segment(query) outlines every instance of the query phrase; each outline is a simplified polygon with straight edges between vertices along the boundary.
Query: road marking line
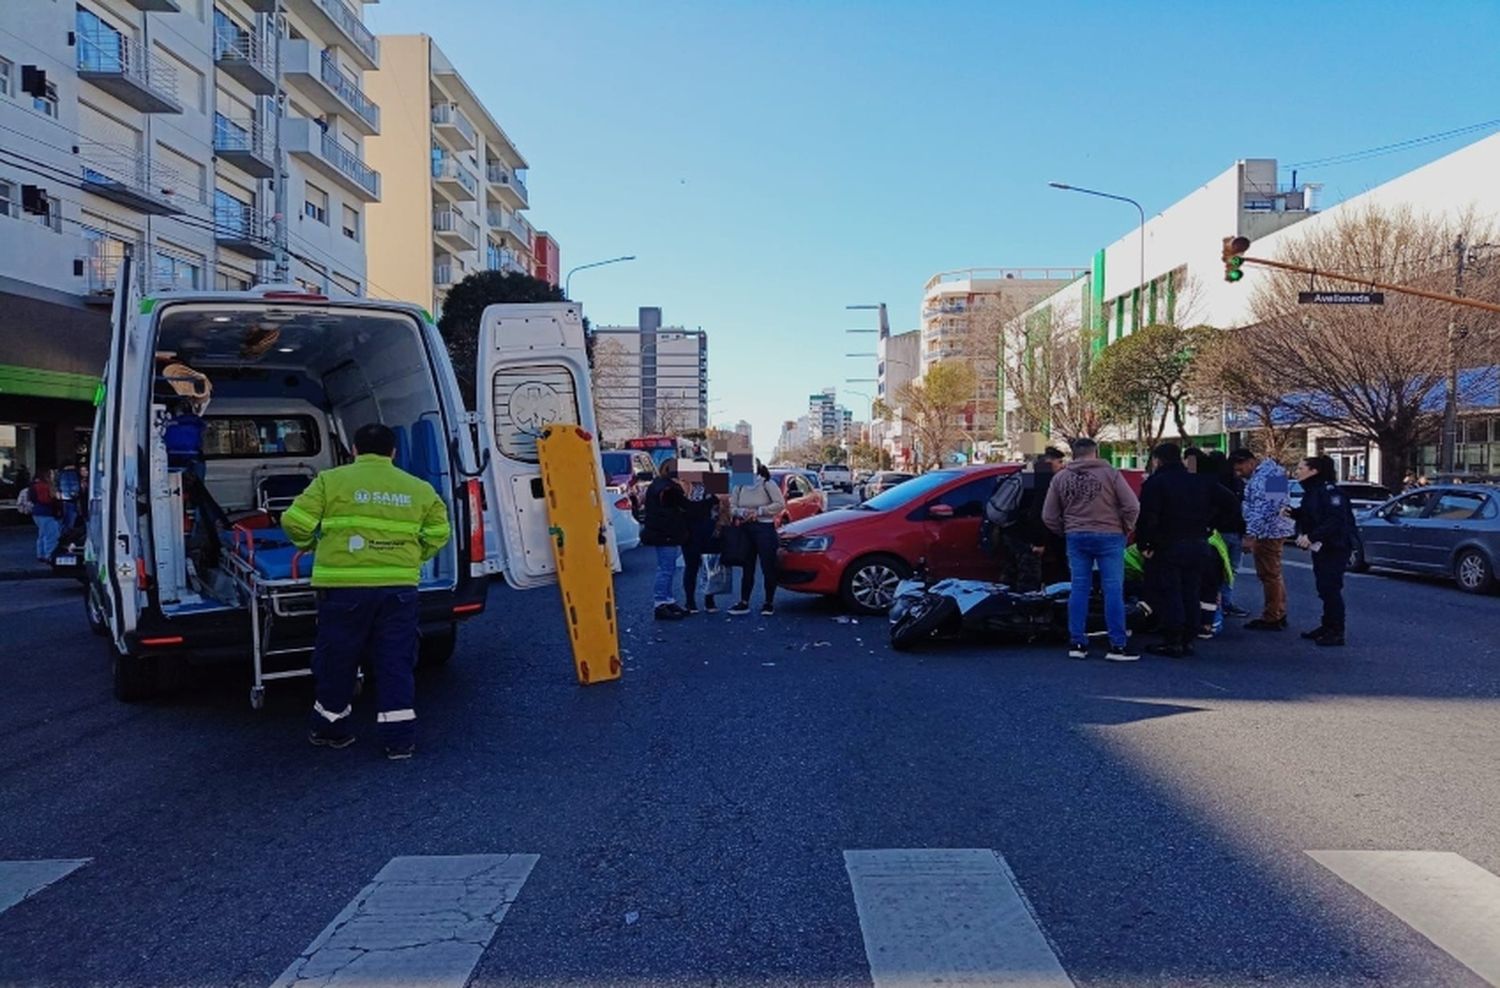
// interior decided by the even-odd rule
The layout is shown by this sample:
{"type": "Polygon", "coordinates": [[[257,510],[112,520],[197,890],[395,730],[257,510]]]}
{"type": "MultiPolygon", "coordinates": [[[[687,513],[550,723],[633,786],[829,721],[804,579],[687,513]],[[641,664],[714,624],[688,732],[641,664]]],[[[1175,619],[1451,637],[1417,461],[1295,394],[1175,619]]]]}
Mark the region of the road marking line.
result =
{"type": "Polygon", "coordinates": [[[50,859],[15,861],[0,861],[0,914],[43,890],[92,860],[93,859],[50,859]]]}
{"type": "Polygon", "coordinates": [[[1325,850],[1307,852],[1312,858],[1403,921],[1492,985],[1500,985],[1500,878],[1456,853],[1428,851],[1379,851],[1325,850]]]}
{"type": "Polygon", "coordinates": [[[311,985],[421,985],[425,988],[463,988],[538,859],[534,853],[443,856],[402,856],[391,859],[372,880],[279,977],[271,988],[311,985]]]}
{"type": "Polygon", "coordinates": [[[1074,984],[1062,967],[1003,857],[988,849],[893,849],[844,851],[874,988],[911,988],[934,985],[962,985],[966,988],[1073,988],[1074,984]]]}

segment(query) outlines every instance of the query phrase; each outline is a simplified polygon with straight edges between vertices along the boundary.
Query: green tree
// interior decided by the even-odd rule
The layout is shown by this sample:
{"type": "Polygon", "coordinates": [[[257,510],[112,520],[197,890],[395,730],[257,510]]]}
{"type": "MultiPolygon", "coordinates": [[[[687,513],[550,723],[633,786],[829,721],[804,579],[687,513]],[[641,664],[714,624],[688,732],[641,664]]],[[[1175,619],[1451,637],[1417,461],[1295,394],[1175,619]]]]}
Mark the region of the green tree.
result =
{"type": "Polygon", "coordinates": [[[1162,440],[1170,418],[1182,440],[1187,440],[1186,423],[1187,405],[1191,395],[1192,368],[1195,358],[1213,340],[1214,328],[1206,326],[1183,327],[1169,324],[1153,324],[1111,344],[1102,354],[1089,372],[1089,388],[1107,420],[1136,423],[1138,439],[1149,448],[1162,440]]]}
{"type": "Polygon", "coordinates": [[[451,289],[444,301],[438,328],[446,344],[467,408],[476,408],[474,390],[479,327],[482,314],[487,305],[503,303],[535,303],[565,301],[562,289],[546,281],[525,275],[491,270],[471,273],[451,289]]]}
{"type": "Polygon", "coordinates": [[[960,447],[964,428],[964,411],[973,399],[976,377],[972,367],[963,360],[946,360],[931,365],[922,377],[903,385],[896,395],[896,401],[905,419],[912,424],[912,435],[917,465],[922,469],[943,464],[949,454],[960,447]]]}

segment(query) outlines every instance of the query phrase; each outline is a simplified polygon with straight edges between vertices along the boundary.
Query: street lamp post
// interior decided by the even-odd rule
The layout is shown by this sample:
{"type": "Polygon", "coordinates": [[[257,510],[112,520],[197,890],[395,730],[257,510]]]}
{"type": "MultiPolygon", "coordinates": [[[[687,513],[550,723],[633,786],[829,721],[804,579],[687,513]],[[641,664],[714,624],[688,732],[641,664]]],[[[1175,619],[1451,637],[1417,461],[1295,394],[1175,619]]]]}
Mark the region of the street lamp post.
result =
{"type": "MultiPolygon", "coordinates": [[[[1050,182],[1048,186],[1061,190],[1081,193],[1128,203],[1134,206],[1138,211],[1140,220],[1139,229],[1140,244],[1139,248],[1140,260],[1140,269],[1139,290],[1142,294],[1141,299],[1141,307],[1144,311],[1144,296],[1146,284],[1145,273],[1145,219],[1143,207],[1134,199],[1124,196],[1075,186],[1058,182],[1050,182]]],[[[1144,319],[1143,310],[1138,318],[1144,319]]]]}
{"type": "Polygon", "coordinates": [[[623,262],[636,260],[636,255],[627,255],[576,266],[568,271],[565,277],[564,288],[564,297],[570,299],[570,283],[572,275],[578,271],[623,262]]]}

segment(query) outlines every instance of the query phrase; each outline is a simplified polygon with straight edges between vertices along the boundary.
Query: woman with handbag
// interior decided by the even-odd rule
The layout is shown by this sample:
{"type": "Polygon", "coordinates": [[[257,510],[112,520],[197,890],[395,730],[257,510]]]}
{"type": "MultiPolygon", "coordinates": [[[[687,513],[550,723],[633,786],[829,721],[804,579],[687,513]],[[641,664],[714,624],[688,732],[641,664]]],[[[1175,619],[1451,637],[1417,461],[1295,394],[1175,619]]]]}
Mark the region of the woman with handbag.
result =
{"type": "Polygon", "coordinates": [[[700,485],[695,485],[694,491],[689,495],[689,538],[683,548],[684,572],[685,612],[690,615],[697,613],[696,595],[700,573],[707,564],[704,592],[704,612],[716,613],[715,594],[730,592],[730,581],[726,579],[727,569],[720,559],[723,531],[732,524],[728,495],[710,495],[703,492],[700,485]]]}
{"type": "Polygon", "coordinates": [[[753,554],[744,563],[740,600],[727,611],[731,615],[746,615],[750,609],[749,599],[755,583],[755,565],[758,559],[765,585],[765,600],[760,612],[764,617],[774,614],[774,597],[777,584],[777,537],[775,523],[785,510],[785,502],[781,490],[771,479],[769,469],[762,463],[757,463],[756,480],[735,489],[733,496],[733,514],[739,522],[738,529],[746,536],[753,554]]]}

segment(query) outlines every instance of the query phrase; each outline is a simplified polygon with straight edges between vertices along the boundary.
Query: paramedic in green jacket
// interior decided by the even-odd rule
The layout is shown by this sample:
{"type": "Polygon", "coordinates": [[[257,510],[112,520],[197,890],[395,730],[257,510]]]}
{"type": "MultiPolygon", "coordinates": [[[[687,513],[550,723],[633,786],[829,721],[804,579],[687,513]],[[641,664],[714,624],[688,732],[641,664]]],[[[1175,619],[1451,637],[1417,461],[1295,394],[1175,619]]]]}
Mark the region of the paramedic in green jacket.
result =
{"type": "Polygon", "coordinates": [[[309,738],[314,745],[342,748],[355,741],[348,723],[359,664],[366,656],[374,674],[377,696],[377,732],[389,759],[410,758],[415,741],[414,672],[418,646],[418,586],[421,566],[451,538],[447,507],[430,483],[403,471],[393,463],[396,441],[392,430],[378,423],[362,426],[354,436],[356,461],[318,474],[282,516],[282,527],[292,542],[304,550],[316,549],[311,581],[319,596],[316,643],[312,665],[317,690],[309,738]]]}

